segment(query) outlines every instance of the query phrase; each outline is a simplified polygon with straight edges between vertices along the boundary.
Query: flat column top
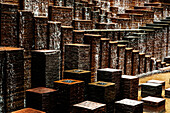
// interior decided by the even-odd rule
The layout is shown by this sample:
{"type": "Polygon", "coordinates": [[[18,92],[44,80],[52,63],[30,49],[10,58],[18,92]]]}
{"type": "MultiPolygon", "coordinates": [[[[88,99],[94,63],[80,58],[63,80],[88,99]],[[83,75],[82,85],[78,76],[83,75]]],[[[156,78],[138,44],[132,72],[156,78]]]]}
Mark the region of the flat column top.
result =
{"type": "Polygon", "coordinates": [[[98,69],[98,71],[102,71],[111,72],[121,72],[121,70],[119,69],[108,68],[104,68],[102,69],[98,69]]]}
{"type": "Polygon", "coordinates": [[[16,6],[17,8],[18,5],[14,3],[0,3],[0,5],[5,5],[16,6]]]}
{"type": "Polygon", "coordinates": [[[66,45],[69,46],[81,46],[79,47],[84,46],[91,46],[87,44],[65,44],[66,47],[66,45]]]}
{"type": "Polygon", "coordinates": [[[97,37],[101,37],[101,35],[93,34],[84,34],[84,36],[97,37]]]}
{"type": "Polygon", "coordinates": [[[25,50],[22,48],[10,47],[0,47],[0,51],[12,51],[25,50]]]}
{"type": "Polygon", "coordinates": [[[92,20],[73,20],[73,22],[92,22],[92,20]]]}
{"type": "Polygon", "coordinates": [[[34,16],[34,18],[46,19],[48,19],[48,17],[44,16],[34,16]]]}
{"type": "Polygon", "coordinates": [[[170,88],[168,88],[164,90],[169,91],[170,91],[170,88]]]}
{"type": "Polygon", "coordinates": [[[143,31],[140,29],[94,29],[90,30],[83,30],[89,32],[91,31],[95,31],[93,32],[98,31],[143,31]]]}
{"type": "Polygon", "coordinates": [[[111,39],[107,38],[101,38],[101,41],[109,41],[111,39]]]}
{"type": "Polygon", "coordinates": [[[111,82],[98,81],[98,82],[89,83],[88,85],[95,86],[103,87],[114,86],[116,84],[111,82]]]}
{"type": "Polygon", "coordinates": [[[134,50],[131,52],[135,53],[139,53],[139,50],[134,50]]]}
{"type": "Polygon", "coordinates": [[[45,112],[34,109],[30,108],[26,108],[12,112],[13,113],[45,113],[45,112]]]}
{"type": "Polygon", "coordinates": [[[61,26],[61,28],[64,28],[67,29],[65,28],[69,29],[73,29],[73,26],[61,26]]]}
{"type": "Polygon", "coordinates": [[[107,25],[114,25],[118,23],[97,23],[95,24],[107,25]]]}
{"type": "Polygon", "coordinates": [[[109,41],[110,44],[118,44],[118,41],[109,41]]]}
{"type": "Polygon", "coordinates": [[[134,50],[132,49],[134,48],[125,48],[125,50],[130,51],[134,50]]]}
{"type": "Polygon", "coordinates": [[[161,84],[153,83],[142,83],[141,86],[154,86],[152,87],[163,86],[161,84]]]}
{"type": "Polygon", "coordinates": [[[36,88],[25,90],[28,92],[32,92],[42,94],[46,93],[55,92],[57,90],[54,89],[42,87],[38,87],[36,88]]]}
{"type": "Polygon", "coordinates": [[[127,46],[125,45],[118,44],[118,47],[121,48],[123,47],[124,48],[127,46]]]}
{"type": "Polygon", "coordinates": [[[72,11],[73,7],[70,7],[60,6],[49,6],[51,7],[59,9],[71,9],[72,11]]]}
{"type": "Polygon", "coordinates": [[[145,55],[146,58],[151,58],[151,55],[145,55]]]}
{"type": "Polygon", "coordinates": [[[48,21],[48,23],[53,24],[61,24],[61,22],[55,21],[48,21]]]}
{"type": "Polygon", "coordinates": [[[73,32],[80,33],[84,33],[84,31],[82,30],[73,30],[73,32]]]}
{"type": "Polygon", "coordinates": [[[150,80],[146,82],[149,83],[156,83],[160,84],[165,83],[165,81],[155,80],[150,80]]]}
{"type": "Polygon", "coordinates": [[[131,106],[135,106],[143,103],[144,102],[140,101],[129,99],[124,99],[122,100],[114,102],[117,104],[118,102],[118,104],[122,104],[131,106]]]}
{"type": "Polygon", "coordinates": [[[57,52],[59,50],[33,50],[30,52],[34,52],[45,53],[57,52]]]}
{"type": "Polygon", "coordinates": [[[86,73],[90,73],[92,71],[78,69],[74,69],[72,70],[65,70],[64,72],[74,73],[79,74],[86,73]]]}
{"type": "Polygon", "coordinates": [[[128,75],[122,75],[122,78],[127,79],[137,79],[139,77],[128,75]]]}
{"type": "Polygon", "coordinates": [[[140,100],[145,101],[151,102],[158,103],[166,100],[162,98],[147,96],[149,97],[142,98],[142,99],[140,100]]]}
{"type": "Polygon", "coordinates": [[[144,56],[146,54],[144,53],[139,53],[140,56],[144,56]]]}
{"type": "Polygon", "coordinates": [[[76,107],[85,108],[90,110],[94,110],[101,107],[105,107],[107,105],[105,104],[99,103],[91,101],[86,101],[79,103],[74,105],[72,105],[76,107]]]}
{"type": "Polygon", "coordinates": [[[63,80],[55,81],[53,82],[59,84],[71,85],[81,83],[85,82],[83,81],[72,79],[61,79],[63,80]]]}

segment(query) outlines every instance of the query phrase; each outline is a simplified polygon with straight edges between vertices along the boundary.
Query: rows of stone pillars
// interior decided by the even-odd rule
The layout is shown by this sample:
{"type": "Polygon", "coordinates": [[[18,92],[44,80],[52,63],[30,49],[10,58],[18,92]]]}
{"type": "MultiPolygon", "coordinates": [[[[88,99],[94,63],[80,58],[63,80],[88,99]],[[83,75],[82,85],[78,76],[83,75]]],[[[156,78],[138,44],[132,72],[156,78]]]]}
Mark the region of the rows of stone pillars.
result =
{"type": "MultiPolygon", "coordinates": [[[[140,30],[134,31],[131,36],[125,36],[125,38],[129,39],[129,41],[125,40],[110,41],[110,39],[108,38],[102,38],[102,35],[99,34],[107,34],[107,35],[104,36],[108,36],[108,32],[103,30],[97,31],[98,30],[94,30],[90,31],[85,31],[79,32],[79,35],[84,37],[83,38],[78,40],[82,40],[83,41],[79,43],[81,44],[74,44],[74,46],[80,46],[82,43],[86,44],[90,44],[90,65],[92,73],[92,81],[96,80],[97,69],[102,68],[108,68],[121,69],[123,74],[130,75],[135,75],[145,73],[157,69],[170,65],[165,63],[167,62],[163,62],[163,60],[168,54],[168,44],[167,40],[168,40],[167,34],[169,34],[169,29],[165,32],[160,32],[166,34],[165,36],[161,34],[162,38],[157,38],[157,35],[149,35],[146,33],[141,33],[140,30]],[[157,40],[157,42],[161,42],[164,37],[166,41],[161,43],[160,49],[156,49],[157,45],[158,44],[154,44],[152,41],[157,40]],[[98,36],[97,34],[84,34],[84,32],[88,32],[89,33],[98,32],[98,36]],[[140,37],[134,36],[133,35],[141,35],[140,37]],[[150,43],[153,43],[153,44],[152,46],[150,43]],[[162,53],[165,52],[164,54],[159,54],[162,53]],[[141,40],[145,40],[146,41],[141,41],[141,40]],[[103,33],[103,32],[107,32],[107,33],[103,33]],[[147,39],[142,39],[145,38],[147,39]]],[[[154,26],[153,29],[143,29],[144,32],[151,32],[155,33],[154,26]]],[[[116,30],[111,32],[111,34],[115,34],[116,30]]],[[[64,52],[68,52],[67,48],[64,52]]],[[[166,25],[167,28],[169,28],[169,25],[166,25]]],[[[123,32],[121,31],[117,31],[118,33],[123,32]]],[[[80,37],[76,35],[78,39],[79,38],[81,38],[80,37]]],[[[65,57],[72,57],[67,54],[68,56],[65,57]]],[[[65,45],[69,47],[69,44],[65,45]]],[[[70,46],[73,46],[71,43],[70,46]]],[[[124,30],[123,33],[125,32],[124,30]]]]}

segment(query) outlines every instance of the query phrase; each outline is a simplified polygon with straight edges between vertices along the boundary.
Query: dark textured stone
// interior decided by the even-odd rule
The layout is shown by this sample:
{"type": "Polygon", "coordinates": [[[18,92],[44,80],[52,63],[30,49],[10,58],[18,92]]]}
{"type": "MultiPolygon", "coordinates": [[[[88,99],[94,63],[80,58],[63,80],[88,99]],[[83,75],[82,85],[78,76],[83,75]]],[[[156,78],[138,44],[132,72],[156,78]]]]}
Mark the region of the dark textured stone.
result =
{"type": "Polygon", "coordinates": [[[61,60],[60,55],[60,51],[58,50],[33,50],[32,53],[31,71],[32,79],[31,77],[32,88],[39,87],[48,87],[53,88],[53,81],[59,80],[60,78],[60,64],[61,60]]]}
{"type": "Polygon", "coordinates": [[[53,89],[42,87],[38,87],[36,88],[30,89],[26,91],[26,107],[31,108],[32,108],[43,111],[49,113],[56,113],[57,108],[56,110],[57,103],[56,105],[57,102],[56,101],[57,91],[53,89]]]}
{"type": "Polygon", "coordinates": [[[80,102],[84,101],[84,87],[85,89],[84,85],[85,85],[83,81],[72,79],[61,79],[63,80],[55,81],[54,82],[54,90],[55,88],[58,92],[57,93],[56,99],[57,97],[57,102],[58,106],[57,107],[57,111],[60,113],[70,113],[72,110],[73,105],[80,102]]]}

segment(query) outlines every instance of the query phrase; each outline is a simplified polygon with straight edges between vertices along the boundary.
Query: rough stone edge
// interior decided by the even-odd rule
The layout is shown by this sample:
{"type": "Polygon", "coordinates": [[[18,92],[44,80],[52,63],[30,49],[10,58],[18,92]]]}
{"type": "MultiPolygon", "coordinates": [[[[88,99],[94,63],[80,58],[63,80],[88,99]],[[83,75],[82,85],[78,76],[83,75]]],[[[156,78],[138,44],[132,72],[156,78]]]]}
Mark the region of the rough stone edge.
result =
{"type": "Polygon", "coordinates": [[[136,75],[136,77],[141,78],[149,76],[156,74],[165,73],[170,72],[170,65],[169,67],[161,68],[158,70],[151,71],[146,73],[136,75]]]}

